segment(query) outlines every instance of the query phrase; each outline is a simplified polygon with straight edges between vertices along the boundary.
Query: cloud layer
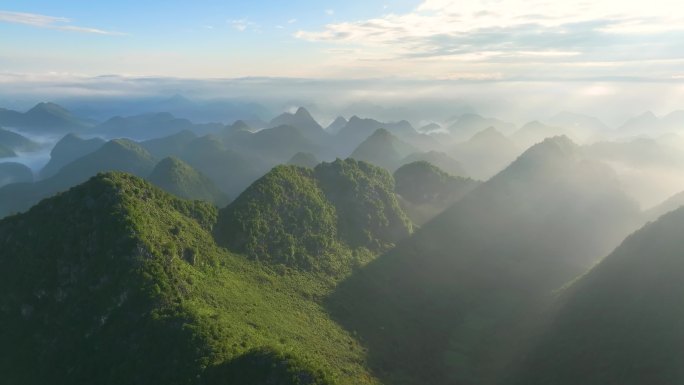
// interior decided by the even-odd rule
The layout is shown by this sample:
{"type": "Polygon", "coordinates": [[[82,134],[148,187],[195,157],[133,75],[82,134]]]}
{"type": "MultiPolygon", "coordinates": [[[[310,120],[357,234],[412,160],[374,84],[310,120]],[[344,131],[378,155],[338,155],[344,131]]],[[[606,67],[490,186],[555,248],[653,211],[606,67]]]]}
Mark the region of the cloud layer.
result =
{"type": "Polygon", "coordinates": [[[367,62],[393,62],[397,72],[403,67],[415,72],[416,63],[423,63],[428,73],[442,73],[445,78],[461,73],[471,73],[477,77],[502,73],[507,77],[587,77],[592,69],[592,76],[633,76],[643,74],[643,62],[647,61],[654,77],[671,78],[684,60],[684,3],[675,0],[625,1],[605,0],[570,2],[530,0],[426,0],[411,12],[402,14],[388,14],[378,18],[349,22],[332,23],[319,30],[300,30],[294,36],[304,40],[356,49],[356,64],[367,62]],[[543,68],[547,63],[554,67],[543,68]]]}

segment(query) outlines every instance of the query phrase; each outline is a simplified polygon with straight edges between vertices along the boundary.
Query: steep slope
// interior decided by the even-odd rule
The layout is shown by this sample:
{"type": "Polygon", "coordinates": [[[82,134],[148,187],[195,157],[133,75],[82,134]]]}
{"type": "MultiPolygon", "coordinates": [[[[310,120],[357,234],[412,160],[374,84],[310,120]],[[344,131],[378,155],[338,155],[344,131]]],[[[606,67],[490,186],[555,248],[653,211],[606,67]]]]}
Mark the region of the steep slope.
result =
{"type": "Polygon", "coordinates": [[[682,383],[684,376],[681,360],[684,355],[684,328],[681,322],[684,316],[684,307],[680,298],[684,292],[684,259],[682,253],[684,249],[684,209],[679,209],[646,226],[625,240],[622,245],[589,272],[563,291],[557,301],[558,310],[554,313],[548,330],[541,335],[539,344],[529,356],[517,378],[507,383],[531,385],[540,384],[584,384],[588,385],[609,384],[633,385],[642,384],[664,385],[682,383]]]}
{"type": "Polygon", "coordinates": [[[352,152],[350,158],[364,161],[384,168],[391,171],[399,167],[402,159],[412,153],[416,153],[417,149],[410,145],[402,141],[385,129],[380,128],[375,131],[352,152]]]}
{"type": "Polygon", "coordinates": [[[394,186],[392,178],[386,171],[365,163],[349,159],[320,164],[313,169],[291,166],[278,166],[254,183],[233,202],[221,211],[216,231],[218,239],[229,248],[246,254],[254,259],[311,271],[323,271],[335,275],[347,272],[351,266],[368,257],[368,252],[356,249],[362,248],[379,251],[409,235],[412,226],[400,208],[392,191],[394,186]]]}
{"type": "Polygon", "coordinates": [[[350,330],[355,330],[368,345],[371,365],[385,382],[395,384],[493,384],[519,353],[518,348],[529,332],[527,318],[535,314],[546,302],[549,293],[589,267],[638,225],[639,213],[638,206],[623,194],[608,168],[584,160],[577,146],[563,137],[546,140],[528,150],[504,171],[478,187],[386,254],[376,259],[341,285],[329,301],[329,310],[350,330]]]}
{"type": "Polygon", "coordinates": [[[152,183],[169,193],[184,199],[201,200],[211,203],[219,207],[225,206],[229,200],[227,196],[219,190],[211,180],[178,158],[172,157],[168,157],[161,160],[155,167],[147,179],[152,183]]]}
{"type": "Polygon", "coordinates": [[[419,161],[425,161],[434,165],[450,175],[456,176],[467,177],[468,175],[463,166],[455,159],[445,153],[436,151],[430,151],[426,152],[414,153],[402,159],[400,163],[403,165],[419,161]]]}
{"type": "Polygon", "coordinates": [[[20,163],[10,162],[4,162],[0,164],[0,187],[10,184],[15,183],[22,183],[33,182],[34,177],[31,169],[24,165],[20,163]]]}
{"type": "Polygon", "coordinates": [[[101,147],[106,142],[100,138],[83,139],[74,134],[67,134],[55,144],[50,153],[50,160],[43,168],[40,173],[41,178],[48,178],[58,172],[61,168],[79,158],[95,151],[101,147]]]}
{"type": "Polygon", "coordinates": [[[414,223],[423,224],[463,197],[478,186],[480,182],[467,178],[453,176],[448,174],[436,166],[426,161],[416,161],[402,166],[393,173],[396,184],[395,191],[401,198],[402,206],[414,223]]]}
{"type": "Polygon", "coordinates": [[[503,134],[493,127],[490,127],[479,132],[467,141],[459,144],[455,145],[450,153],[455,159],[459,161],[470,174],[477,179],[486,180],[505,168],[522,152],[510,139],[506,138],[503,134]]]}
{"type": "Polygon", "coordinates": [[[21,135],[11,131],[0,128],[0,145],[4,146],[15,151],[24,152],[28,152],[36,150],[40,147],[40,145],[21,135]]]}
{"type": "Polygon", "coordinates": [[[61,168],[56,174],[49,178],[33,183],[25,183],[8,185],[0,189],[0,218],[9,214],[26,210],[39,201],[56,193],[67,189],[85,181],[100,172],[114,170],[128,172],[138,176],[145,177],[151,172],[156,162],[150,154],[134,142],[122,139],[108,141],[97,150],[78,159],[61,168]]]}
{"type": "Polygon", "coordinates": [[[39,204],[26,213],[0,221],[0,313],[0,367],[4,382],[12,384],[192,384],[203,385],[236,384],[371,384],[376,382],[363,367],[363,350],[352,337],[330,321],[317,303],[309,299],[326,291],[308,275],[281,276],[215,246],[209,231],[216,219],[216,209],[206,203],[178,200],[136,177],[119,173],[100,174],[86,183],[39,204]]]}

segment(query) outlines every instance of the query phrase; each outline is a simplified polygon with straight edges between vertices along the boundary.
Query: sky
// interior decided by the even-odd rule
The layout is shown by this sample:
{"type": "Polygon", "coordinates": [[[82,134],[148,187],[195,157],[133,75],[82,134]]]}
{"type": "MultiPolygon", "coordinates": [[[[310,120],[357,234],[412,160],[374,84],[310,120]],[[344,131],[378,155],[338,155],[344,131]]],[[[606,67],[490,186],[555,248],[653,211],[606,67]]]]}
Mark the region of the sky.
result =
{"type": "MultiPolygon", "coordinates": [[[[281,0],[223,1],[159,1],[3,0],[0,4],[0,82],[9,87],[33,84],[35,92],[62,82],[87,81],[106,75],[123,79],[162,78],[210,80],[215,79],[270,78],[341,80],[383,79],[373,92],[390,80],[401,82],[424,81],[420,88],[413,83],[398,92],[444,92],[434,81],[470,90],[482,83],[489,94],[500,93],[509,100],[514,94],[544,91],[536,99],[560,98],[570,92],[574,99],[622,97],[625,92],[642,93],[641,99],[631,101],[627,108],[643,102],[645,108],[684,108],[671,100],[684,97],[684,3],[680,0],[581,0],[572,2],[556,0],[361,0],[331,1],[281,0]]],[[[352,87],[351,98],[363,91],[352,87]]]]}
{"type": "Polygon", "coordinates": [[[144,1],[68,1],[5,0],[0,5],[0,70],[6,73],[51,73],[93,75],[107,74],[204,78],[228,78],[254,76],[334,78],[400,77],[405,78],[479,79],[627,79],[670,80],[684,78],[684,3],[679,0],[638,0],[550,1],[540,0],[308,1],[144,1]]]}

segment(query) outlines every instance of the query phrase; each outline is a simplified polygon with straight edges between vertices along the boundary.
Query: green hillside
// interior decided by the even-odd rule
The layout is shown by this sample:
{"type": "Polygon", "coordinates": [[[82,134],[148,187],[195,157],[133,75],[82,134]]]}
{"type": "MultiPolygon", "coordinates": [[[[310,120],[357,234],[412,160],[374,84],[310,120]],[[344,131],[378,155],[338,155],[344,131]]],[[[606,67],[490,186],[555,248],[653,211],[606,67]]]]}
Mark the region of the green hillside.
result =
{"type": "Polygon", "coordinates": [[[47,178],[54,175],[63,167],[81,157],[91,153],[102,147],[105,141],[99,138],[83,139],[74,134],[67,134],[55,144],[50,154],[50,160],[43,168],[40,173],[42,178],[47,178]]]}
{"type": "Polygon", "coordinates": [[[684,356],[684,305],[681,300],[684,289],[684,257],[681,252],[684,248],[684,209],[678,209],[649,224],[628,238],[611,254],[598,265],[558,295],[557,310],[552,313],[549,327],[539,335],[539,344],[528,356],[523,369],[513,380],[506,383],[523,385],[550,384],[564,385],[569,384],[602,385],[609,384],[632,385],[642,384],[657,385],[684,383],[684,368],[681,361],[684,356]]]}
{"type": "Polygon", "coordinates": [[[12,213],[24,211],[43,199],[81,183],[100,172],[113,170],[127,172],[142,177],[149,175],[155,164],[155,159],[144,149],[134,142],[124,139],[118,139],[107,142],[95,151],[83,156],[61,168],[56,174],[46,179],[32,183],[12,184],[0,188],[0,218],[12,213]]]}
{"type": "Polygon", "coordinates": [[[170,193],[184,199],[201,200],[208,202],[220,207],[226,204],[229,200],[227,196],[219,190],[211,180],[191,167],[186,163],[179,159],[174,157],[167,157],[160,161],[155,167],[147,179],[152,183],[170,193]]]}
{"type": "Polygon", "coordinates": [[[0,318],[0,369],[4,383],[11,384],[303,384],[377,384],[364,366],[365,353],[357,341],[328,318],[315,299],[324,296],[330,287],[309,275],[291,272],[283,276],[215,246],[210,232],[218,213],[210,204],[178,200],[136,177],[119,173],[101,174],[67,192],[41,202],[26,213],[0,220],[0,318]]]}
{"type": "Polygon", "coordinates": [[[346,271],[354,264],[368,258],[368,250],[377,251],[384,249],[410,234],[411,224],[401,210],[393,193],[393,179],[386,171],[362,162],[350,159],[319,164],[314,170],[295,166],[278,166],[254,183],[233,202],[221,212],[216,231],[218,238],[231,249],[244,253],[254,259],[314,271],[323,271],[336,275],[346,271]]]}

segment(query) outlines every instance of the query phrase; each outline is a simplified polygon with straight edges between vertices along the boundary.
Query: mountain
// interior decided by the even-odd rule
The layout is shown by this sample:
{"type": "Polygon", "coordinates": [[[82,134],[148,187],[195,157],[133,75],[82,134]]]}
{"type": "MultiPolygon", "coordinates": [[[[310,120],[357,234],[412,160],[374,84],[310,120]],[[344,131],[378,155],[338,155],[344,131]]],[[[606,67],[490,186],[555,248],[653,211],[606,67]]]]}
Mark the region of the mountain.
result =
{"type": "Polygon", "coordinates": [[[9,158],[16,157],[17,155],[11,148],[6,146],[2,144],[0,144],[0,158],[9,158]]]}
{"type": "Polygon", "coordinates": [[[467,178],[453,176],[445,172],[436,166],[426,161],[417,161],[405,164],[395,171],[393,175],[395,180],[395,191],[401,199],[402,206],[414,223],[423,224],[463,197],[478,186],[480,182],[467,178]]]}
{"type": "Polygon", "coordinates": [[[208,202],[220,207],[228,203],[229,199],[225,194],[221,192],[209,178],[203,175],[181,160],[174,157],[168,157],[161,160],[155,167],[147,179],[152,183],[169,193],[184,199],[201,200],[208,202]]]}
{"type": "Polygon", "coordinates": [[[339,116],[338,116],[333,122],[324,129],[332,135],[336,135],[342,128],[348,124],[348,120],[343,117],[339,116]]]}
{"type": "Polygon", "coordinates": [[[382,128],[377,130],[358,146],[349,157],[355,159],[364,161],[384,168],[391,171],[396,169],[401,164],[401,160],[410,154],[415,153],[417,149],[399,139],[387,130],[382,128]]]}
{"type": "Polygon", "coordinates": [[[352,116],[347,123],[337,134],[335,138],[335,146],[339,153],[344,155],[349,154],[365,140],[379,129],[385,129],[395,135],[401,137],[417,135],[417,133],[408,121],[402,121],[394,123],[383,123],[373,119],[363,119],[356,116],[352,116]]]}
{"type": "Polygon", "coordinates": [[[661,127],[661,122],[659,118],[654,115],[650,110],[640,115],[630,119],[617,129],[622,133],[638,134],[647,133],[652,133],[660,131],[661,127]]]}
{"type": "Polygon", "coordinates": [[[321,162],[314,155],[310,153],[298,152],[287,162],[288,165],[292,165],[309,168],[313,168],[321,162]]]}
{"type": "Polygon", "coordinates": [[[540,142],[547,138],[556,136],[567,135],[573,136],[561,127],[547,125],[537,121],[530,121],[512,134],[510,137],[518,146],[525,148],[540,142]]]}
{"type": "Polygon", "coordinates": [[[6,126],[39,133],[49,133],[79,131],[89,128],[92,125],[88,122],[75,116],[62,107],[54,103],[40,103],[24,113],[4,109],[0,109],[0,125],[6,126]]]}
{"type": "Polygon", "coordinates": [[[354,330],[368,344],[370,366],[386,384],[495,384],[514,358],[519,357],[521,346],[536,324],[527,321],[547,305],[552,292],[590,267],[640,224],[639,207],[621,191],[611,169],[583,158],[579,147],[565,137],[548,139],[529,149],[504,170],[469,193],[387,253],[377,258],[340,284],[328,301],[328,310],[349,330],[354,330]]]}
{"type": "Polygon", "coordinates": [[[17,212],[23,212],[41,200],[79,184],[98,173],[112,170],[128,172],[141,177],[149,175],[156,163],[154,158],[145,150],[134,142],[123,139],[118,139],[107,142],[95,151],[81,157],[66,165],[51,177],[32,183],[11,184],[0,188],[0,217],[17,212]]]}
{"type": "Polygon", "coordinates": [[[106,142],[99,138],[83,139],[74,134],[67,134],[55,144],[50,153],[50,159],[40,172],[41,179],[47,178],[57,173],[61,168],[79,158],[83,156],[92,153],[101,147],[106,142]]]}
{"type": "Polygon", "coordinates": [[[459,162],[445,153],[436,151],[429,151],[427,152],[414,153],[402,159],[400,163],[403,165],[419,161],[425,161],[437,167],[450,175],[464,177],[468,176],[467,172],[459,162]]]}
{"type": "Polygon", "coordinates": [[[645,384],[662,385],[680,383],[684,380],[680,357],[684,356],[684,328],[681,322],[684,312],[681,297],[684,292],[684,260],[682,256],[684,241],[681,235],[684,230],[684,209],[678,209],[649,224],[626,239],[615,251],[558,295],[557,308],[550,316],[550,324],[540,336],[538,344],[528,356],[516,379],[507,383],[528,385],[543,384],[619,384],[630,385],[645,384]]]}
{"type": "Polygon", "coordinates": [[[254,133],[243,131],[236,132],[223,140],[226,147],[241,152],[247,152],[260,157],[274,165],[284,163],[288,160],[295,154],[299,152],[304,152],[311,153],[320,157],[327,155],[330,151],[324,147],[320,146],[299,128],[287,125],[284,125],[262,130],[254,133]]]}
{"type": "Polygon", "coordinates": [[[514,142],[506,137],[493,127],[489,127],[479,132],[467,141],[455,145],[450,152],[454,158],[459,161],[470,174],[477,179],[485,180],[502,170],[512,162],[521,152],[514,142]]]}
{"type": "Polygon", "coordinates": [[[183,151],[185,147],[196,139],[197,139],[197,135],[192,132],[187,130],[183,130],[175,134],[164,137],[149,140],[141,142],[140,145],[143,147],[154,156],[158,158],[162,158],[179,154],[183,151]]]}
{"type": "Polygon", "coordinates": [[[495,118],[486,118],[474,113],[466,113],[457,118],[447,129],[456,139],[463,140],[471,137],[477,133],[486,129],[492,127],[502,132],[509,133],[515,130],[515,125],[500,120],[495,118]]]}
{"type": "Polygon", "coordinates": [[[370,385],[379,383],[364,366],[365,352],[353,335],[341,329],[327,316],[316,299],[326,295],[326,283],[309,274],[280,274],[215,245],[210,232],[217,218],[217,209],[205,202],[180,200],[131,175],[106,172],[55,197],[43,201],[28,212],[0,221],[0,325],[0,369],[4,382],[12,384],[180,384],[195,385],[244,384],[370,385]]]}
{"type": "Polygon", "coordinates": [[[308,140],[317,145],[324,145],[328,143],[331,137],[310,114],[305,108],[299,107],[294,114],[288,113],[284,113],[273,119],[269,124],[269,128],[273,128],[281,126],[291,126],[297,128],[308,140]]]}
{"type": "Polygon", "coordinates": [[[20,163],[10,162],[2,162],[0,165],[0,187],[10,184],[17,183],[28,183],[33,182],[34,177],[31,169],[24,165],[20,163]]]}
{"type": "Polygon", "coordinates": [[[151,113],[133,116],[125,117],[118,116],[110,119],[94,128],[94,131],[110,138],[119,138],[124,137],[138,140],[164,137],[184,131],[191,131],[198,134],[205,134],[221,130],[224,126],[218,123],[193,124],[190,120],[177,118],[167,111],[162,113],[151,113]]]}
{"type": "Polygon", "coordinates": [[[238,196],[241,192],[253,182],[268,171],[273,165],[270,161],[266,160],[257,152],[253,152],[248,148],[227,148],[221,140],[211,135],[207,135],[196,139],[186,145],[179,154],[168,154],[178,157],[203,174],[210,178],[220,190],[230,197],[238,196]]]}
{"type": "Polygon", "coordinates": [[[253,259],[310,271],[324,271],[330,274],[342,274],[368,254],[355,249],[381,250],[409,235],[412,229],[410,223],[401,210],[393,193],[394,181],[388,172],[369,164],[351,159],[337,160],[331,163],[322,163],[312,169],[295,166],[278,166],[252,184],[234,201],[220,212],[216,230],[217,238],[230,249],[245,254],[253,259]]]}
{"type": "Polygon", "coordinates": [[[0,145],[1,145],[14,151],[25,152],[29,152],[37,150],[40,146],[39,144],[21,135],[11,131],[0,128],[0,145]]]}

